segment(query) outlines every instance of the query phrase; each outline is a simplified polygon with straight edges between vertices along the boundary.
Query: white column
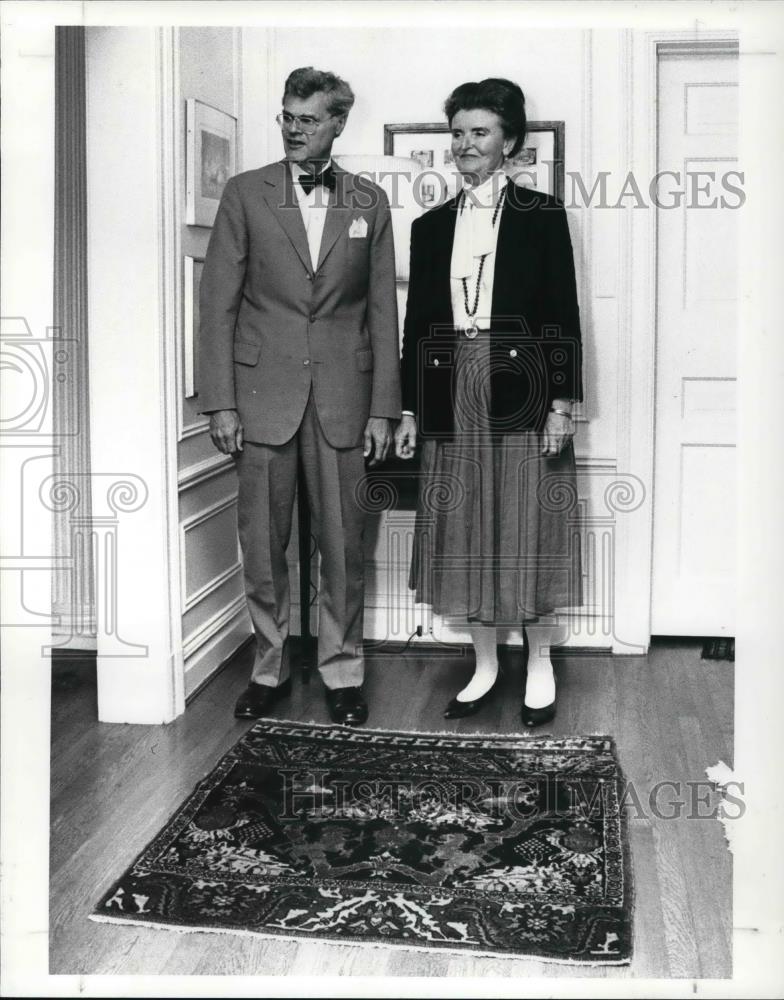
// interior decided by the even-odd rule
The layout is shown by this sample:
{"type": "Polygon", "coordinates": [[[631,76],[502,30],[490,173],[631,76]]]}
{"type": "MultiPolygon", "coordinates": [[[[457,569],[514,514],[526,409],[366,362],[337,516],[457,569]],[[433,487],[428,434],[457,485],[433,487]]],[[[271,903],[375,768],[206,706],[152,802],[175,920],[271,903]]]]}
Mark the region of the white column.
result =
{"type": "Polygon", "coordinates": [[[87,163],[89,275],[91,489],[93,520],[91,536],[96,567],[96,606],[99,719],[106,722],[160,723],[170,721],[184,710],[177,517],[175,396],[176,340],[174,223],[172,42],[170,29],[140,28],[88,28],[86,34],[87,94],[87,163]]]}
{"type": "Polygon", "coordinates": [[[67,511],[53,505],[53,545],[62,570],[53,575],[53,606],[58,622],[55,629],[57,647],[95,648],[93,620],[93,579],[89,548],[79,546],[78,522],[90,523],[89,464],[89,410],[86,230],[84,48],[84,28],[65,24],[56,30],[55,196],[54,257],[54,318],[58,338],[54,346],[55,376],[53,383],[54,430],[58,440],[58,454],[55,465],[61,484],[73,485],[67,511]],[[86,488],[77,487],[73,477],[83,480],[86,488]]]}

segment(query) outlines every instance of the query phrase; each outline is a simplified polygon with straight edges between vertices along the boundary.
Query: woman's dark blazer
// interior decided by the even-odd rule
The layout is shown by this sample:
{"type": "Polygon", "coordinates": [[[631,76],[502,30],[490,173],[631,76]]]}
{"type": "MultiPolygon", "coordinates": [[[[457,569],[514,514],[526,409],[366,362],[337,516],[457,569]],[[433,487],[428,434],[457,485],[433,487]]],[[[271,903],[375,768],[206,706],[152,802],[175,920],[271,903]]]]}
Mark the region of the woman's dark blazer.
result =
{"type": "MultiPolygon", "coordinates": [[[[489,371],[478,378],[490,377],[492,430],[499,433],[543,429],[553,398],[582,400],[580,324],[572,249],[564,207],[552,197],[510,182],[500,214],[493,287],[489,371]]],[[[402,365],[403,408],[416,413],[419,432],[425,436],[450,436],[453,431],[454,360],[460,332],[454,330],[451,300],[450,269],[458,201],[453,199],[417,219],[412,226],[409,288],[404,329],[402,365]]]]}

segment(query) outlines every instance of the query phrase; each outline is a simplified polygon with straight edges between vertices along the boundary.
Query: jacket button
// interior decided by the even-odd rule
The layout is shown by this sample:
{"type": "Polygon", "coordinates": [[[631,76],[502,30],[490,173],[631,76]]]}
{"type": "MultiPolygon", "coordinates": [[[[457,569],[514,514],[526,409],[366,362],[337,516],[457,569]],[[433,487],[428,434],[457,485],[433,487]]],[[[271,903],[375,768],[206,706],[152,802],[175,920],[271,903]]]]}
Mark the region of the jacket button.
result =
{"type": "Polygon", "coordinates": [[[513,348],[514,349],[511,349],[509,353],[511,358],[517,357],[517,350],[513,348]]]}
{"type": "Polygon", "coordinates": [[[303,362],[303,366],[308,366],[310,365],[310,361],[309,359],[305,359],[303,362]]]}
{"type": "Polygon", "coordinates": [[[309,318],[309,322],[312,323],[316,321],[316,315],[314,314],[310,314],[309,318]]]}

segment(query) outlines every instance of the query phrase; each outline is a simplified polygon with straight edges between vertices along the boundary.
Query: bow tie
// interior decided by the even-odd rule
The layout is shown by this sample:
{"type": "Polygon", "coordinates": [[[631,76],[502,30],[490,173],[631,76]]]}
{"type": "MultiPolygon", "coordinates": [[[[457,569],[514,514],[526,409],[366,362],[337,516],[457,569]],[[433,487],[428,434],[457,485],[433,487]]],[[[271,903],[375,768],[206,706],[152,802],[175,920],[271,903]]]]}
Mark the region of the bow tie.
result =
{"type": "Polygon", "coordinates": [[[337,179],[331,166],[328,166],[315,176],[304,172],[298,176],[298,182],[301,186],[306,194],[311,193],[316,186],[320,185],[329,190],[335,190],[337,179]]]}

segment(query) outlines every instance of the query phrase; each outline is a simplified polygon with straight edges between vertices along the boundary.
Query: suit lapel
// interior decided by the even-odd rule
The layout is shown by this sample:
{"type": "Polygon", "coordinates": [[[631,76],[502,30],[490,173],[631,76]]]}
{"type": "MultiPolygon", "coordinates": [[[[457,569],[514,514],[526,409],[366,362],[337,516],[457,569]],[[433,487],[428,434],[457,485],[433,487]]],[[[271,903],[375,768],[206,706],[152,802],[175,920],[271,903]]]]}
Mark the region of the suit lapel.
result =
{"type": "Polygon", "coordinates": [[[333,160],[333,168],[336,179],[336,190],[331,193],[320,246],[317,270],[321,267],[343,231],[347,228],[352,217],[352,203],[353,186],[351,174],[336,165],[333,160]]]}
{"type": "Polygon", "coordinates": [[[290,240],[295,250],[310,274],[312,267],[306,232],[294,187],[294,182],[286,161],[280,161],[278,171],[271,177],[265,178],[267,187],[264,193],[264,197],[273,213],[290,240]]]}

